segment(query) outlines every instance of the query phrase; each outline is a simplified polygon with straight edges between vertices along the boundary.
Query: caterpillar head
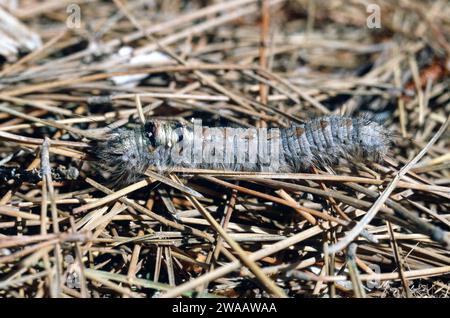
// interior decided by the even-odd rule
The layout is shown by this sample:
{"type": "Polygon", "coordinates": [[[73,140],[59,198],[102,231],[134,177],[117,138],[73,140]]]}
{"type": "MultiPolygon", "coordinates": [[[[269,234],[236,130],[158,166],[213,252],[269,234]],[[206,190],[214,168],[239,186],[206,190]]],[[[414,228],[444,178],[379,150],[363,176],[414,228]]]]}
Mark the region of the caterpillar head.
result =
{"type": "Polygon", "coordinates": [[[129,184],[138,180],[146,170],[148,165],[148,153],[146,149],[148,142],[144,136],[141,126],[133,129],[119,128],[113,130],[106,135],[104,140],[96,141],[92,144],[90,153],[94,160],[94,166],[98,172],[106,172],[108,182],[114,186],[121,184],[129,184]]]}
{"type": "Polygon", "coordinates": [[[155,121],[151,121],[142,126],[136,127],[132,129],[122,128],[115,129],[111,131],[105,136],[104,140],[93,142],[90,153],[95,161],[94,164],[96,170],[108,173],[108,180],[113,186],[130,184],[139,180],[150,166],[161,167],[165,165],[168,158],[168,154],[172,146],[180,140],[179,124],[175,122],[155,121]]]}

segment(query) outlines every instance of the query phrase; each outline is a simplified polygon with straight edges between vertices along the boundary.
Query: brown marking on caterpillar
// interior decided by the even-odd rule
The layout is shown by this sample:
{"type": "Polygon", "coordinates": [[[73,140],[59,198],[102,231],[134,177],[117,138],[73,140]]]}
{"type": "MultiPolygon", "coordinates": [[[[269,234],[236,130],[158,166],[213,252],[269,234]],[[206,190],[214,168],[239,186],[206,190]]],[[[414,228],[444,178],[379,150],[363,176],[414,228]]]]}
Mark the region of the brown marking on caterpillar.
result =
{"type": "Polygon", "coordinates": [[[326,120],[322,119],[321,121],[320,119],[320,124],[322,129],[325,129],[328,125],[329,127],[329,122],[326,120]]]}
{"type": "Polygon", "coordinates": [[[305,132],[305,129],[300,127],[296,127],[296,135],[297,137],[301,137],[305,132]]]}

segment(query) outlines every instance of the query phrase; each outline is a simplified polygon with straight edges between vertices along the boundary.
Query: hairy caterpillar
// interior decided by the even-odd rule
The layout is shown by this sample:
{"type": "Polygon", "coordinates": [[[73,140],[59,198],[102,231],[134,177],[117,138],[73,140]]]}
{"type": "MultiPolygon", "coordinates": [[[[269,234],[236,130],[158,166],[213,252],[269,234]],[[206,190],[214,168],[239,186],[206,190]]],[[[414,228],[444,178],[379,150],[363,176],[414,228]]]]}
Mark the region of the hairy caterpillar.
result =
{"type": "Polygon", "coordinates": [[[217,169],[237,171],[296,172],[303,171],[313,165],[321,166],[338,164],[340,159],[346,159],[350,161],[379,161],[386,153],[391,141],[389,132],[381,125],[363,117],[326,116],[313,119],[302,124],[296,124],[288,128],[252,128],[204,127],[197,121],[184,125],[169,121],[152,121],[132,129],[120,128],[112,130],[104,140],[94,142],[92,153],[99,168],[110,173],[110,180],[115,183],[127,184],[136,181],[150,166],[162,172],[174,167],[217,169]]]}

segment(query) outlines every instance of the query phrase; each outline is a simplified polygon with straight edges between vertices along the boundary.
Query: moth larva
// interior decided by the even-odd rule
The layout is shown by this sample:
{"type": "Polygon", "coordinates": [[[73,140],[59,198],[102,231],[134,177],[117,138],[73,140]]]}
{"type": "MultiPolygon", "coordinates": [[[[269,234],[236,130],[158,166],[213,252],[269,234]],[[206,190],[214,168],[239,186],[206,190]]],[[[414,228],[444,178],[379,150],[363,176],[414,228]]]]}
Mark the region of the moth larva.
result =
{"type": "Polygon", "coordinates": [[[174,167],[216,169],[239,171],[294,172],[303,171],[313,165],[321,166],[338,164],[340,159],[346,159],[350,161],[379,161],[387,152],[390,142],[390,134],[383,126],[363,117],[326,116],[313,119],[303,124],[296,124],[288,128],[250,128],[204,127],[198,120],[188,125],[167,121],[152,121],[133,129],[118,128],[111,131],[105,140],[96,142],[93,146],[93,155],[97,160],[96,165],[111,174],[111,180],[115,183],[128,183],[136,181],[150,166],[162,172],[174,167]]]}
{"type": "MultiPolygon", "coordinates": [[[[42,180],[42,173],[39,169],[27,170],[17,167],[8,167],[0,166],[0,184],[6,183],[12,181],[19,183],[26,181],[32,183],[36,183],[42,180]]],[[[63,166],[59,166],[56,168],[51,169],[51,176],[54,181],[75,180],[79,177],[79,171],[75,167],[71,167],[67,168],[63,166]]]]}

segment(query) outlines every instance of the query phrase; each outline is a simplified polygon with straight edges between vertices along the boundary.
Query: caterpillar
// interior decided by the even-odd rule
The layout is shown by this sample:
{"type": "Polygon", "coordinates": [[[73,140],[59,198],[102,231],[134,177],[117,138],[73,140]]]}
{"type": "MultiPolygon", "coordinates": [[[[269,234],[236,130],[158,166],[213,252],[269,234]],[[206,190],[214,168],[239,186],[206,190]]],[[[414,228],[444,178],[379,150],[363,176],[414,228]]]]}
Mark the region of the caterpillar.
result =
{"type": "Polygon", "coordinates": [[[107,133],[106,138],[93,142],[91,153],[97,168],[108,173],[110,181],[115,184],[129,184],[139,179],[149,167],[162,173],[175,167],[184,168],[197,168],[255,172],[301,172],[313,166],[336,166],[342,158],[351,161],[380,161],[387,153],[391,140],[389,131],[383,126],[364,117],[326,116],[312,119],[302,124],[295,124],[287,128],[250,128],[206,127],[201,125],[201,121],[195,120],[185,125],[172,121],[153,120],[133,128],[116,128],[107,133]]]}

